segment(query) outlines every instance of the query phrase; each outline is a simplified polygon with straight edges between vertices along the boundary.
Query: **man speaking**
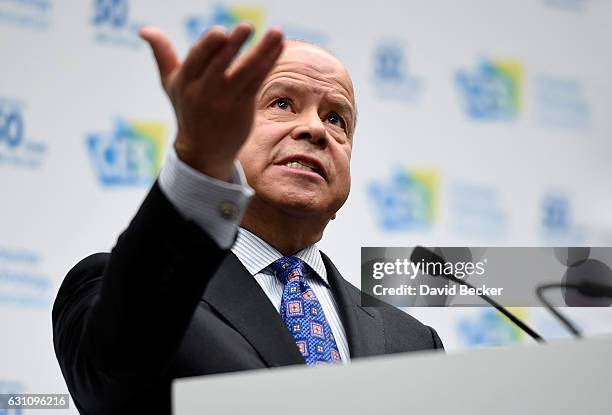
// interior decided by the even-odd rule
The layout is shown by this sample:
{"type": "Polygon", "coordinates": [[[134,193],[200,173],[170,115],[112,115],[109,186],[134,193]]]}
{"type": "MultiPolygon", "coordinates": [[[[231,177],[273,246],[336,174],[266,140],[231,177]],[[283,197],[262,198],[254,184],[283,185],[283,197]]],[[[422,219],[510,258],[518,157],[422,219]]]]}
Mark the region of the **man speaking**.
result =
{"type": "Polygon", "coordinates": [[[392,306],[361,307],[360,291],[344,280],[332,263],[316,246],[325,228],[348,197],[350,186],[350,161],[356,117],[355,100],[351,78],[340,61],[319,47],[296,41],[284,41],[281,31],[272,28],[253,48],[236,57],[252,30],[248,24],[240,24],[230,33],[214,27],[193,46],[184,62],[180,62],[166,36],[155,28],[141,29],[141,35],[153,48],[163,86],[173,104],[177,122],[177,138],[158,179],[126,230],[122,233],[111,253],[98,253],[83,260],[72,269],[63,282],[53,308],[54,347],[64,376],[77,407],[83,414],[170,413],[170,380],[181,377],[299,364],[347,363],[354,358],[443,347],[435,331],[392,306]]]}

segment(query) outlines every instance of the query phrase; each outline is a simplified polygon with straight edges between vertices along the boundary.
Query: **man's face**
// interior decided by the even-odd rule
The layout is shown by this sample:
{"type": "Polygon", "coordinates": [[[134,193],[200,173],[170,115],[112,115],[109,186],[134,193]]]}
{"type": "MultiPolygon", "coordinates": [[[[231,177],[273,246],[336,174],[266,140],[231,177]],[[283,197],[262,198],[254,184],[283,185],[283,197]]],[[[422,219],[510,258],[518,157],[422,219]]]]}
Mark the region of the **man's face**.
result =
{"type": "Polygon", "coordinates": [[[299,217],[316,216],[329,219],[346,201],[350,188],[350,160],[355,119],[355,104],[352,83],[344,67],[335,57],[311,45],[288,42],[283,53],[263,84],[256,98],[256,112],[253,130],[239,154],[248,182],[256,191],[255,199],[279,209],[286,214],[299,217]]]}

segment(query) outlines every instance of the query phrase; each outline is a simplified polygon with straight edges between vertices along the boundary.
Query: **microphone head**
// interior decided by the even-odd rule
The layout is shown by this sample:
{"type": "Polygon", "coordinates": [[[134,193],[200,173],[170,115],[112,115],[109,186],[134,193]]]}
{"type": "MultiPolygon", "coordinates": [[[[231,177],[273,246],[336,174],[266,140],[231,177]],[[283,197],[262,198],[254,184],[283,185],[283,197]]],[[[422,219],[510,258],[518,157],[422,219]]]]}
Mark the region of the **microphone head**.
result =
{"type": "MultiPolygon", "coordinates": [[[[447,277],[440,277],[444,275],[442,271],[447,260],[439,254],[439,248],[430,249],[420,246],[416,246],[413,250],[410,256],[410,261],[414,263],[420,263],[418,262],[440,264],[440,267],[430,267],[433,271],[426,273],[421,271],[413,281],[417,286],[425,283],[429,286],[435,288],[440,288],[445,286],[448,282],[447,277]]],[[[432,295],[419,296],[415,306],[448,306],[453,298],[448,295],[440,294],[432,295]]]]}
{"type": "Polygon", "coordinates": [[[586,285],[585,290],[580,291],[573,289],[563,288],[562,292],[565,303],[571,307],[609,307],[612,303],[612,298],[605,296],[612,288],[612,271],[608,265],[600,261],[593,259],[588,259],[578,262],[568,268],[563,277],[562,283],[574,285],[586,285]],[[584,295],[588,293],[593,294],[597,291],[600,296],[584,295]]]}
{"type": "Polygon", "coordinates": [[[587,296],[594,297],[605,297],[612,298],[612,286],[596,284],[589,282],[585,282],[580,285],[578,289],[579,292],[587,296]]]}
{"type": "Polygon", "coordinates": [[[569,267],[577,265],[585,261],[589,258],[590,254],[590,247],[555,247],[554,252],[555,258],[562,264],[569,267]]]}
{"type": "Polygon", "coordinates": [[[416,246],[413,250],[410,257],[410,261],[414,263],[422,262],[429,263],[434,263],[445,264],[446,260],[441,256],[433,251],[435,250],[439,251],[439,249],[437,248],[432,249],[421,246],[416,246]]]}
{"type": "MultiPolygon", "coordinates": [[[[446,274],[442,271],[447,263],[456,264],[462,262],[472,262],[477,254],[478,259],[483,255],[486,248],[476,248],[480,251],[475,254],[471,248],[463,247],[445,247],[427,248],[420,246],[416,246],[413,250],[410,257],[411,262],[416,263],[421,262],[431,264],[439,264],[440,266],[429,267],[429,272],[420,275],[414,280],[416,284],[426,283],[430,288],[442,288],[448,285],[449,280],[459,282],[455,274],[446,274]]],[[[448,306],[456,295],[437,294],[422,296],[419,300],[429,306],[448,306]]],[[[462,279],[467,280],[467,278],[462,279]]]]}

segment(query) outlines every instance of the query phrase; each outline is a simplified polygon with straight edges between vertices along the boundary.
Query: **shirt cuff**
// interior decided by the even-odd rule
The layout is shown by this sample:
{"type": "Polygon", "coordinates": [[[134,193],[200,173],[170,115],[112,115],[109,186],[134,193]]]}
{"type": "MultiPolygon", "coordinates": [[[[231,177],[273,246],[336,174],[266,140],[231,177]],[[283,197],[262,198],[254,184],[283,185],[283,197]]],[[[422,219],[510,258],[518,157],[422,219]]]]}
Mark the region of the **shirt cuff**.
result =
{"type": "Polygon", "coordinates": [[[223,250],[231,247],[237,231],[247,206],[254,192],[247,182],[242,168],[239,162],[235,161],[233,178],[231,183],[216,179],[206,175],[192,168],[179,159],[173,146],[171,146],[159,176],[159,185],[161,190],[175,207],[185,218],[193,221],[212,237],[223,250]]]}

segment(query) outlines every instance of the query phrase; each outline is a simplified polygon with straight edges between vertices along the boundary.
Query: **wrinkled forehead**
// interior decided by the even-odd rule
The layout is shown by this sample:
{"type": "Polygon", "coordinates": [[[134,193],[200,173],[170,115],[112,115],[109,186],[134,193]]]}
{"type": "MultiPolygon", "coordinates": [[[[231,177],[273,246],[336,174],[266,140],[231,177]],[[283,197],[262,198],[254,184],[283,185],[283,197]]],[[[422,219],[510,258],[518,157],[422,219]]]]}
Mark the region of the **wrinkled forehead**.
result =
{"type": "Polygon", "coordinates": [[[340,60],[322,48],[301,41],[285,41],[285,46],[283,51],[276,64],[266,79],[271,80],[283,75],[293,75],[307,77],[332,87],[347,98],[354,107],[355,99],[352,81],[348,72],[340,60]]]}

